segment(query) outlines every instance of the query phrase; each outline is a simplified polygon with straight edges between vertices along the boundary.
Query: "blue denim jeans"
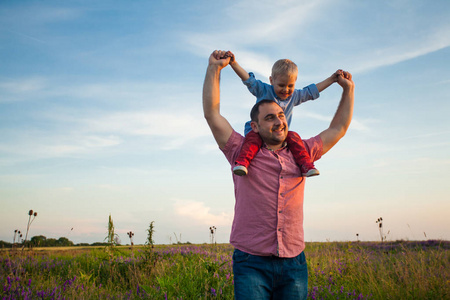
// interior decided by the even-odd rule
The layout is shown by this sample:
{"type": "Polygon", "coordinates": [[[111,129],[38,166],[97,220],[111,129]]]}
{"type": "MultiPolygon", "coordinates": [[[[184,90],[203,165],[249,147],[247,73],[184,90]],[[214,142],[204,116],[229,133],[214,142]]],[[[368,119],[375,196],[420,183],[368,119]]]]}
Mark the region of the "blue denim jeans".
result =
{"type": "Polygon", "coordinates": [[[241,299],[246,300],[250,299],[254,300],[265,299],[263,300],[276,299],[307,299],[307,293],[308,275],[305,255],[303,252],[295,258],[282,258],[274,256],[255,256],[235,249],[233,255],[233,263],[234,283],[235,299],[239,300],[241,299]]]}

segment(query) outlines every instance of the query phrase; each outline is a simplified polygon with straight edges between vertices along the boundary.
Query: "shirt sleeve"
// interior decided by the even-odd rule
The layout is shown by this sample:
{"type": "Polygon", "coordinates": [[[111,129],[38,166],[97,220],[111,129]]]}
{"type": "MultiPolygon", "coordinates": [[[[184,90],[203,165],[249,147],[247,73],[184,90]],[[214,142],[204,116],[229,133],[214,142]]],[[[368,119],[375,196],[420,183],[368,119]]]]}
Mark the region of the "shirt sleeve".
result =
{"type": "Polygon", "coordinates": [[[236,159],[242,146],[243,140],[244,142],[244,137],[235,131],[233,131],[224,148],[220,150],[224,153],[224,154],[228,162],[233,166],[236,159]]]}
{"type": "Polygon", "coordinates": [[[316,161],[320,159],[322,157],[323,149],[323,144],[322,140],[318,134],[317,136],[304,140],[303,141],[304,144],[312,160],[312,161],[316,161]]]}
{"type": "Polygon", "coordinates": [[[295,106],[300,105],[300,104],[309,100],[314,100],[318,98],[319,98],[320,94],[316,85],[315,84],[311,84],[302,89],[298,89],[294,91],[293,97],[294,103],[295,106]]]}
{"type": "Polygon", "coordinates": [[[253,95],[259,99],[265,95],[268,91],[268,85],[259,80],[256,79],[254,74],[251,71],[249,74],[249,78],[245,81],[243,81],[244,85],[246,85],[248,89],[253,95]]]}

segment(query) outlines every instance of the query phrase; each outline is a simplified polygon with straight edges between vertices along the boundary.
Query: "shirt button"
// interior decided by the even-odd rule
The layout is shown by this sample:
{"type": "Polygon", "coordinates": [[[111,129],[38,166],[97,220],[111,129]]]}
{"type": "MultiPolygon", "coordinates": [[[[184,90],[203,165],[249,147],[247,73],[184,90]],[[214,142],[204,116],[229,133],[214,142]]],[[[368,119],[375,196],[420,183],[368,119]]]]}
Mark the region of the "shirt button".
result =
{"type": "Polygon", "coordinates": [[[283,197],[283,193],[279,193],[281,194],[279,195],[283,197]]]}
{"type": "Polygon", "coordinates": [[[278,231],[281,231],[281,228],[279,228],[278,231]]]}
{"type": "Polygon", "coordinates": [[[279,210],[279,213],[282,213],[282,210],[279,210]]]}

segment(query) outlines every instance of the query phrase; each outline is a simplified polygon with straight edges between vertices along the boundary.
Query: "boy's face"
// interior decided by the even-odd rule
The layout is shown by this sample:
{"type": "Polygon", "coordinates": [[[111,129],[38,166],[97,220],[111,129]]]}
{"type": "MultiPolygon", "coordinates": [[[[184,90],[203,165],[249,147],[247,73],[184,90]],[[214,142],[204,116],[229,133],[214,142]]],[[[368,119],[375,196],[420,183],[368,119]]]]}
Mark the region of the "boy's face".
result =
{"type": "Polygon", "coordinates": [[[270,82],[273,87],[276,94],[281,100],[284,100],[292,95],[294,91],[297,77],[296,75],[278,75],[275,77],[270,76],[270,82]]]}

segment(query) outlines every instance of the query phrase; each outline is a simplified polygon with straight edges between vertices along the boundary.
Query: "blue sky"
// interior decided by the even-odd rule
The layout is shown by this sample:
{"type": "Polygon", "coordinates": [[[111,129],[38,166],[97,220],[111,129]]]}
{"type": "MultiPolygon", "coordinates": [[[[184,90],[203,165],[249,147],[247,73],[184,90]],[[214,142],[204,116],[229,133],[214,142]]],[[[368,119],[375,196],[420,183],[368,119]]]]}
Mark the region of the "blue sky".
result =
{"type": "MultiPolygon", "coordinates": [[[[135,243],[144,243],[149,222],[155,221],[155,243],[166,244],[177,240],[201,243],[209,241],[209,226],[217,226],[217,242],[228,242],[234,207],[233,187],[230,168],[214,141],[202,114],[201,93],[208,57],[214,49],[232,50],[242,67],[267,82],[273,61],[288,57],[299,65],[298,88],[321,81],[340,68],[351,71],[356,85],[354,118],[346,137],[316,164],[322,175],[308,180],[305,195],[305,237],[307,241],[338,241],[357,240],[380,240],[376,219],[383,217],[387,239],[450,239],[449,171],[450,167],[450,1],[275,1],[232,1],[223,6],[213,1],[182,1],[1,1],[0,6],[0,206],[0,240],[12,241],[15,228],[25,232],[29,208],[39,213],[31,228],[30,236],[43,234],[48,238],[67,237],[76,243],[104,241],[110,213],[123,244],[129,242],[125,232],[133,231],[135,243]]],[[[341,89],[334,84],[321,93],[321,97],[295,108],[291,128],[306,138],[316,135],[328,126],[340,98],[341,89]]],[[[241,134],[255,100],[229,67],[222,72],[222,113],[241,134]]]]}

